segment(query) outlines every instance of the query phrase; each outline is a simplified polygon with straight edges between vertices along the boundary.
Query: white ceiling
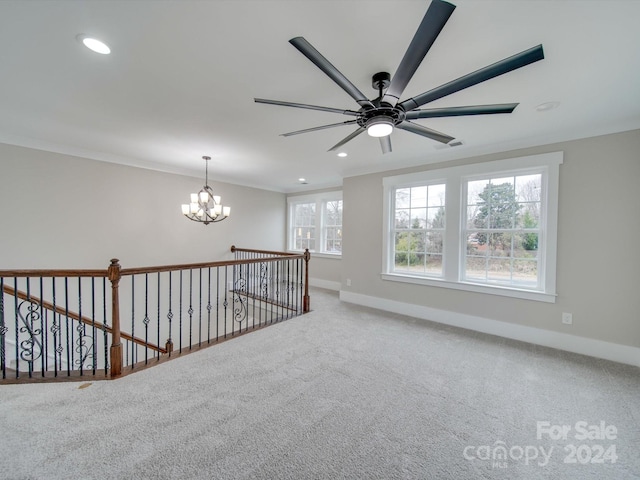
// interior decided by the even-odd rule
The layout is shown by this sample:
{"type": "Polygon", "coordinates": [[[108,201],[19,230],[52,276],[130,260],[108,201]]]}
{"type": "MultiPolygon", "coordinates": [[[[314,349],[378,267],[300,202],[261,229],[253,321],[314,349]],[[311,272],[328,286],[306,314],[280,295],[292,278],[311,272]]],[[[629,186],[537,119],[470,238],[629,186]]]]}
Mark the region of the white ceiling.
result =
{"type": "Polygon", "coordinates": [[[286,192],[340,185],[344,176],[434,162],[509,149],[640,128],[640,1],[453,0],[457,7],[402,96],[403,100],[538,44],[543,44],[546,59],[431,103],[428,107],[520,102],[511,115],[440,118],[416,121],[464,141],[464,146],[440,148],[435,141],[403,131],[392,133],[393,153],[382,155],[378,140],[362,134],[342,148],[350,155],[343,159],[326,150],[356,129],[348,125],[286,138],[278,134],[352,119],[338,114],[253,103],[255,97],[358,110],[357,103],[288,42],[290,38],[302,35],[363,92],[375,98],[370,76],[379,71],[394,72],[429,4],[428,0],[345,0],[111,1],[3,0],[0,4],[0,142],[202,177],[204,168],[203,155],[211,155],[210,184],[222,181],[286,192]],[[104,56],[88,51],[75,38],[80,33],[95,35],[110,44],[113,54],[104,56]],[[557,109],[539,113],[534,107],[550,100],[561,102],[557,109]],[[306,177],[308,185],[299,185],[298,177],[306,177]]]}

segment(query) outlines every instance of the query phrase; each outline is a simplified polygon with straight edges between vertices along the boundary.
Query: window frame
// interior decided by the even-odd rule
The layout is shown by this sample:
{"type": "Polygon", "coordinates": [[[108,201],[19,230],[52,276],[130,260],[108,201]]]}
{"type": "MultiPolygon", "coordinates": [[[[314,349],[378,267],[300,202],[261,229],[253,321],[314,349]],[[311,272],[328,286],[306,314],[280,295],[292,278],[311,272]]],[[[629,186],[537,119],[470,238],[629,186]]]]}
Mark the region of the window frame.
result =
{"type": "MultiPolygon", "coordinates": [[[[294,210],[296,205],[300,204],[315,203],[315,233],[314,240],[316,246],[324,247],[327,230],[325,214],[327,202],[338,201],[343,202],[343,196],[342,191],[332,191],[313,194],[297,195],[287,197],[287,251],[294,252],[301,252],[305,250],[295,249],[295,239],[294,210]]],[[[315,256],[331,258],[341,258],[342,253],[330,252],[319,249],[315,250],[308,249],[315,256]]],[[[329,225],[329,227],[334,227],[334,225],[329,225]]],[[[344,231],[343,226],[340,230],[344,231]]],[[[344,210],[344,202],[342,207],[344,210]]]]}
{"type": "Polygon", "coordinates": [[[559,168],[563,161],[563,151],[438,169],[383,178],[384,205],[383,212],[383,240],[382,279],[422,285],[432,286],[553,303],[556,298],[557,221],[558,215],[559,168]],[[530,173],[541,173],[541,210],[538,267],[539,284],[537,289],[519,288],[510,285],[475,282],[463,279],[466,242],[463,233],[466,227],[466,184],[470,180],[504,175],[524,175],[530,173]],[[446,219],[443,246],[443,276],[437,277],[394,272],[394,250],[393,225],[395,214],[394,205],[395,189],[435,183],[446,183],[445,205],[446,219]]]}

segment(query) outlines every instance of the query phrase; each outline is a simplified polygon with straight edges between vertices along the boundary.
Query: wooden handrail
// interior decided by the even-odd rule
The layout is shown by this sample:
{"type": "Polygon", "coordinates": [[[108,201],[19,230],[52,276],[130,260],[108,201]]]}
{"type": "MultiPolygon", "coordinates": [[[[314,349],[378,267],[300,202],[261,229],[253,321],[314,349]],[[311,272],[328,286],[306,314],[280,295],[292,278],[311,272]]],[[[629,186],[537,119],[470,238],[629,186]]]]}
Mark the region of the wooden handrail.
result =
{"type": "MultiPolygon", "coordinates": [[[[6,285],[3,288],[4,292],[12,296],[16,296],[21,299],[29,301],[40,305],[44,308],[64,316],[107,332],[113,334],[113,330],[110,326],[101,324],[87,317],[81,316],[74,312],[67,312],[64,308],[45,301],[31,295],[27,295],[25,292],[18,290],[18,291],[6,285]]],[[[148,343],[141,339],[124,332],[121,332],[121,337],[136,344],[147,347],[162,354],[167,354],[167,349],[148,343]]]]}
{"type": "Polygon", "coordinates": [[[273,251],[267,250],[249,249],[243,248],[239,248],[232,244],[231,249],[231,253],[240,252],[252,253],[267,254],[281,256],[300,256],[304,254],[301,254],[290,252],[273,251]]]}
{"type": "Polygon", "coordinates": [[[186,264],[174,265],[169,265],[153,267],[149,267],[129,268],[120,270],[121,276],[163,272],[194,269],[222,267],[226,266],[243,265],[249,263],[261,263],[267,261],[289,260],[293,258],[299,258],[303,259],[305,255],[291,254],[293,255],[266,257],[255,259],[233,260],[226,261],[210,262],[186,264]]]}
{"type": "Polygon", "coordinates": [[[17,269],[15,270],[0,270],[0,277],[43,277],[47,278],[52,277],[108,277],[108,270],[97,270],[93,269],[85,270],[55,269],[17,269]]]}

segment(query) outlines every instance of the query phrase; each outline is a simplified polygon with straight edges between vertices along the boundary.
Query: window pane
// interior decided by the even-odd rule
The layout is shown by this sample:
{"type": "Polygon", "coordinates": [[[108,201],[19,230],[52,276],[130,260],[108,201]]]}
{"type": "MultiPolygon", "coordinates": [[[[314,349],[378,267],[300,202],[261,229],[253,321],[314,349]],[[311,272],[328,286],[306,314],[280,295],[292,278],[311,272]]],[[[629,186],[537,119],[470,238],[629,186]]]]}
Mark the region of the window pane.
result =
{"type": "Polygon", "coordinates": [[[423,187],[414,187],[410,189],[411,193],[411,208],[426,207],[427,205],[427,187],[425,186],[423,187]]]}
{"type": "Polygon", "coordinates": [[[507,283],[511,282],[511,259],[503,259],[489,258],[487,261],[487,280],[492,282],[507,283]]]}
{"type": "Polygon", "coordinates": [[[395,219],[395,228],[399,229],[400,228],[409,228],[410,222],[409,223],[410,217],[410,209],[400,209],[396,210],[395,219]]]}
{"type": "Polygon", "coordinates": [[[540,202],[541,196],[541,174],[536,174],[534,175],[525,175],[516,177],[515,190],[516,188],[517,200],[520,202],[540,202]]]}
{"type": "Polygon", "coordinates": [[[428,188],[428,207],[443,207],[445,204],[445,184],[438,185],[430,185],[428,188]]]}
{"type": "Polygon", "coordinates": [[[513,265],[513,280],[514,284],[519,284],[523,286],[535,287],[538,281],[537,260],[514,260],[513,265]]]}
{"type": "Polygon", "coordinates": [[[480,196],[481,193],[486,190],[489,184],[489,180],[480,180],[478,181],[472,181],[468,182],[467,193],[468,191],[468,205],[476,205],[483,202],[480,196]]]}
{"type": "Polygon", "coordinates": [[[445,211],[444,207],[440,206],[441,207],[430,208],[427,210],[428,220],[428,228],[441,229],[445,228],[445,211]]]}
{"type": "Polygon", "coordinates": [[[441,254],[443,251],[443,234],[434,232],[428,232],[427,235],[426,248],[426,252],[431,253],[436,253],[441,254]]]}
{"type": "Polygon", "coordinates": [[[411,208],[411,228],[416,229],[422,229],[426,228],[427,222],[427,208],[411,208]]]}
{"type": "Polygon", "coordinates": [[[395,208],[409,208],[410,204],[410,190],[412,189],[406,188],[401,189],[397,189],[395,197],[395,208]]]}

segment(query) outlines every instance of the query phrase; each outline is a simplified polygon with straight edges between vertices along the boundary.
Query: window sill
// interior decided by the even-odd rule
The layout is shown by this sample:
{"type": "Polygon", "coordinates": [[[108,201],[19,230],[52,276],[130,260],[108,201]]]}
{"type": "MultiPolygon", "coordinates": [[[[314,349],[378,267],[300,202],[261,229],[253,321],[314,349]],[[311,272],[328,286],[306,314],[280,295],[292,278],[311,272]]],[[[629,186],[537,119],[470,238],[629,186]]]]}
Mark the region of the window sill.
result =
{"type": "Polygon", "coordinates": [[[494,295],[523,299],[549,303],[555,303],[556,299],[556,294],[541,292],[537,291],[523,290],[501,286],[492,286],[463,282],[453,282],[435,278],[418,277],[393,273],[382,273],[381,276],[383,280],[407,283],[444,288],[494,295]]]}

